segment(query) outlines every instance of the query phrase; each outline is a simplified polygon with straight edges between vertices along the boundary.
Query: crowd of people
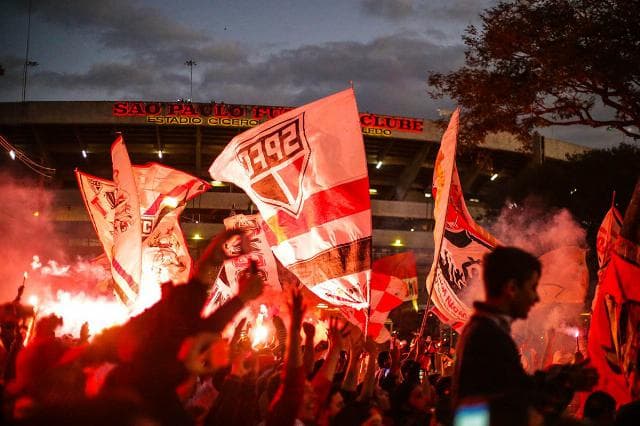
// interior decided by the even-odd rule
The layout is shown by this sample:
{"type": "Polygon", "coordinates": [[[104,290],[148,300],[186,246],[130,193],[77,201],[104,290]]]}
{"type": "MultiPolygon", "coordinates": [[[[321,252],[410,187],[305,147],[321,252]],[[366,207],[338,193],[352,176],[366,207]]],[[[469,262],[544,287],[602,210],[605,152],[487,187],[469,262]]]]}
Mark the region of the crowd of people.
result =
{"type": "MultiPolygon", "coordinates": [[[[486,300],[475,304],[474,314],[459,339],[453,368],[435,371],[431,340],[418,338],[404,348],[393,338],[384,346],[365,338],[359,328],[336,317],[328,318],[327,339],[318,342],[315,325],[305,321],[305,299],[295,283],[289,286],[287,318],[272,317],[276,337],[273,344],[255,349],[247,337],[245,320],[238,321],[231,338],[224,338],[222,333],[246,304],[260,296],[264,284],[260,276],[250,269],[240,282],[239,293],[205,318],[200,315],[208,296],[208,284],[223,262],[222,245],[233,235],[228,232],[214,239],[196,265],[192,279],[185,285],[164,284],[161,301],[127,322],[92,337],[85,331],[76,339],[57,338],[55,332],[64,319],[52,316],[39,319],[26,345],[21,319],[30,315],[17,300],[3,305],[0,353],[2,379],[0,424],[35,425],[230,425],[246,426],[375,425],[577,425],[621,425],[640,424],[640,401],[621,408],[616,419],[616,402],[604,392],[588,393],[583,411],[572,417],[565,411],[577,391],[590,392],[598,377],[585,361],[553,366],[529,376],[523,368],[517,348],[509,332],[512,320],[525,317],[538,299],[536,289],[541,267],[536,258],[518,248],[500,247],[483,259],[486,300]]],[[[640,385],[635,396],[640,400],[640,385]]]]}

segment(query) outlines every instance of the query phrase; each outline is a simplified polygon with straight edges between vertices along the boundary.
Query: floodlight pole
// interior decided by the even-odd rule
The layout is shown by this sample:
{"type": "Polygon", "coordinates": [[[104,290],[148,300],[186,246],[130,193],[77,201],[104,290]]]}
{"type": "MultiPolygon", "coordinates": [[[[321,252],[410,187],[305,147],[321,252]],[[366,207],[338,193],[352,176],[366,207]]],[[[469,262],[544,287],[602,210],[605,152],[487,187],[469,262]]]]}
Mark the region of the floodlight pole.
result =
{"type": "Polygon", "coordinates": [[[193,84],[192,86],[193,80],[193,66],[196,66],[197,64],[194,60],[190,59],[185,62],[185,65],[189,66],[190,70],[190,94],[189,101],[192,102],[193,98],[193,84]]]}

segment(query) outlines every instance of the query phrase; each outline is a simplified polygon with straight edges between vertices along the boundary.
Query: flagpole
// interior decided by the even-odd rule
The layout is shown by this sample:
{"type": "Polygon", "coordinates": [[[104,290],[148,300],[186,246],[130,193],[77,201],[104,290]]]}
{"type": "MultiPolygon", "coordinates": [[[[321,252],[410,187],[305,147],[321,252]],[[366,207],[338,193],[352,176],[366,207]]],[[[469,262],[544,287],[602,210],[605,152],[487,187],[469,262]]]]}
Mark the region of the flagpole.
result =
{"type": "MultiPolygon", "coordinates": [[[[435,278],[438,272],[440,252],[434,254],[434,262],[436,262],[433,275],[432,275],[430,280],[431,284],[428,295],[424,313],[418,337],[421,339],[424,333],[424,329],[426,328],[426,324],[428,315],[429,307],[432,297],[433,292],[435,285],[435,278]]],[[[441,251],[442,240],[444,235],[444,231],[442,233],[439,246],[441,251]]],[[[429,288],[429,282],[427,282],[427,288],[429,288]]]]}
{"type": "Polygon", "coordinates": [[[368,334],[368,328],[370,319],[371,311],[371,302],[370,304],[371,298],[371,279],[369,279],[367,283],[367,312],[365,318],[364,336],[366,341],[368,334]]]}
{"type": "MultiPolygon", "coordinates": [[[[370,269],[369,279],[367,281],[367,311],[365,317],[364,335],[365,341],[368,335],[368,328],[370,319],[371,311],[371,283],[373,271],[374,270],[370,269]]],[[[369,256],[371,262],[372,259],[372,248],[370,245],[369,252],[369,256]]]]}

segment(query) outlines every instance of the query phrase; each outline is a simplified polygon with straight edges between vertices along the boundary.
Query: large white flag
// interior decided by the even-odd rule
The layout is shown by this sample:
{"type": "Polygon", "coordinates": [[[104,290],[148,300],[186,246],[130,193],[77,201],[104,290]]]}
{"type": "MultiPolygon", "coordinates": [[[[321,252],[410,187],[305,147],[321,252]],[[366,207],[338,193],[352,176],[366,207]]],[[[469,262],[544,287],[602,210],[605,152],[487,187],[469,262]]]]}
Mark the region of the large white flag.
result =
{"type": "Polygon", "coordinates": [[[143,281],[155,286],[159,283],[170,281],[177,283],[183,283],[188,281],[192,262],[184,236],[179,222],[179,218],[189,200],[208,190],[209,185],[200,179],[178,170],[156,163],[151,163],[144,166],[134,166],[134,170],[140,202],[143,242],[143,281]]]}
{"type": "MultiPolygon", "coordinates": [[[[154,302],[151,298],[159,296],[158,284],[169,280],[175,283],[183,282],[188,279],[192,262],[179,222],[179,217],[185,206],[187,201],[207,190],[209,186],[206,182],[183,172],[155,163],[132,167],[139,206],[141,249],[141,275],[139,283],[149,287],[150,293],[140,294],[140,288],[131,287],[126,281],[118,280],[114,272],[115,290],[121,300],[130,305],[136,304],[143,308],[154,302]],[[140,295],[147,300],[139,300],[140,295]]],[[[116,250],[114,241],[115,211],[117,204],[117,188],[114,182],[87,174],[76,170],[76,175],[81,193],[90,218],[112,267],[116,250]]]]}
{"type": "Polygon", "coordinates": [[[111,148],[113,178],[116,188],[116,201],[114,209],[113,238],[113,247],[111,257],[111,267],[114,279],[120,288],[129,288],[136,296],[139,291],[142,268],[142,231],[140,215],[139,199],[132,167],[122,136],[118,136],[111,148]]]}
{"type": "Polygon", "coordinates": [[[459,124],[459,109],[456,109],[451,118],[447,129],[443,136],[434,168],[433,182],[434,204],[434,260],[427,279],[427,290],[434,305],[434,311],[442,321],[457,329],[462,327],[472,312],[471,308],[460,299],[459,294],[469,286],[481,284],[481,263],[483,255],[500,243],[485,230],[475,223],[466,207],[455,161],[455,157],[459,124]]]}
{"type": "Polygon", "coordinates": [[[370,276],[371,218],[367,166],[354,91],[349,89],[282,114],[235,137],[210,167],[210,175],[217,180],[232,182],[242,188],[257,206],[268,227],[267,237],[276,257],[319,297],[333,304],[360,309],[367,306],[367,284],[370,276]]]}
{"type": "MultiPolygon", "coordinates": [[[[113,261],[113,252],[114,242],[113,238],[114,230],[114,215],[116,203],[116,187],[113,181],[104,179],[81,172],[76,169],[75,172],[81,194],[85,203],[86,208],[97,235],[104,249],[110,269],[113,261]]],[[[130,305],[134,302],[138,293],[125,282],[114,279],[114,290],[118,296],[125,304],[130,305]]]]}

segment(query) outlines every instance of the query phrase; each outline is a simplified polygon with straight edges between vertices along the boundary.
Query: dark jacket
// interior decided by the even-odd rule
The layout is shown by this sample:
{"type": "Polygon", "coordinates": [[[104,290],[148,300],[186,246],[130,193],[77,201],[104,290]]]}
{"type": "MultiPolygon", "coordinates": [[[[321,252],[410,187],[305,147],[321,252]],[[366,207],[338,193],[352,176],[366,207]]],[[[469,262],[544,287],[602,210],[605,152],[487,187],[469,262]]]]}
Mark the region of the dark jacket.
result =
{"type": "Polygon", "coordinates": [[[475,397],[487,399],[496,396],[528,393],[532,389],[533,381],[523,368],[520,360],[520,356],[515,343],[510,335],[509,324],[486,304],[477,302],[473,306],[477,309],[465,327],[458,343],[456,351],[457,356],[455,366],[452,387],[453,402],[455,407],[463,398],[475,397]]]}

